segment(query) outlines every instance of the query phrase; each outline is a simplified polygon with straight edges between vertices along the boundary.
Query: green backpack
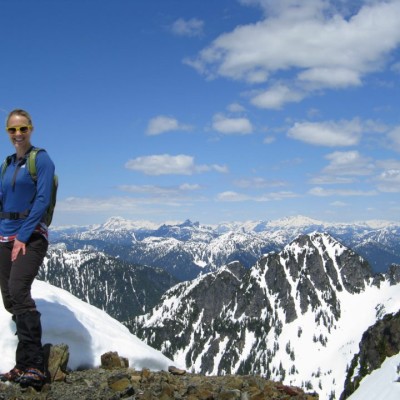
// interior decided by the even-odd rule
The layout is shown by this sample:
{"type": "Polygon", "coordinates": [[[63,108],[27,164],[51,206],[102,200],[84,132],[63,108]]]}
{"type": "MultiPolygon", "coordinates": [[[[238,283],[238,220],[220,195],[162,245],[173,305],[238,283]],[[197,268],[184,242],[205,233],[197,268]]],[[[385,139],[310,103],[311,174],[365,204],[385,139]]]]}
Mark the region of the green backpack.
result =
{"type": "MultiPolygon", "coordinates": [[[[42,220],[48,227],[51,223],[56,203],[56,199],[58,186],[58,176],[54,174],[51,196],[50,203],[42,220]]],[[[46,151],[43,149],[34,147],[28,154],[26,162],[26,166],[36,186],[37,180],[36,156],[39,151],[46,151]]],[[[11,156],[8,156],[2,165],[1,170],[1,180],[3,177],[7,167],[11,161],[11,156]]],[[[26,218],[27,215],[21,216],[26,218]]]]}

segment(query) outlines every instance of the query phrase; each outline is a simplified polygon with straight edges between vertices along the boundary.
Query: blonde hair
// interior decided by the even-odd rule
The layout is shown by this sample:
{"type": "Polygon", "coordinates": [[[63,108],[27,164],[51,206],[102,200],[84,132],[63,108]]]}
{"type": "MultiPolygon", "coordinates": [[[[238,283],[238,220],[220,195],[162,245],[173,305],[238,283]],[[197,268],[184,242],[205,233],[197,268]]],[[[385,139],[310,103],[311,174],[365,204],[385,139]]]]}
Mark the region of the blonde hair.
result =
{"type": "Polygon", "coordinates": [[[26,111],[22,109],[16,109],[12,111],[11,111],[8,116],[6,120],[6,126],[8,126],[9,119],[13,116],[15,115],[25,117],[28,121],[29,125],[33,125],[32,123],[32,119],[29,113],[26,111]]]}

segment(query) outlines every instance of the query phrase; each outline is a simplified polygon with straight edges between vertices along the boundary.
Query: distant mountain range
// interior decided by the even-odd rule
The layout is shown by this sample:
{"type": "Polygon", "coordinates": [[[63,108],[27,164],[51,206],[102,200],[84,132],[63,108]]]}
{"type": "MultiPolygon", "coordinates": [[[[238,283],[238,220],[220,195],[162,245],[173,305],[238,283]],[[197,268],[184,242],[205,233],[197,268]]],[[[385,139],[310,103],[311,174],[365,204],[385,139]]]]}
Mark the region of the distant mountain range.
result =
{"type": "Polygon", "coordinates": [[[115,218],[102,225],[87,227],[52,228],[51,246],[40,273],[40,278],[69,291],[79,298],[104,310],[127,325],[130,330],[149,344],[194,372],[209,374],[259,374],[319,393],[321,400],[338,400],[346,385],[346,394],[351,393],[364,374],[357,372],[357,363],[363,365],[364,353],[357,354],[363,333],[386,315],[400,310],[400,275],[399,224],[376,221],[351,224],[328,224],[302,217],[295,217],[277,221],[234,223],[206,226],[188,221],[181,224],[157,226],[115,218]]]}
{"type": "Polygon", "coordinates": [[[173,225],[164,224],[158,227],[153,224],[130,221],[115,217],[100,225],[85,227],[62,227],[51,230],[51,243],[64,243],[68,250],[91,249],[105,253],[131,263],[162,268],[179,280],[190,280],[202,273],[213,271],[233,261],[238,261],[247,268],[251,267],[260,257],[272,251],[279,251],[298,236],[314,232],[327,233],[347,247],[352,249],[365,258],[370,264],[374,272],[385,272],[391,264],[400,264],[400,224],[381,221],[371,221],[348,224],[322,222],[299,216],[273,221],[264,221],[237,223],[227,223],[210,226],[188,220],[181,224],[173,225]]]}

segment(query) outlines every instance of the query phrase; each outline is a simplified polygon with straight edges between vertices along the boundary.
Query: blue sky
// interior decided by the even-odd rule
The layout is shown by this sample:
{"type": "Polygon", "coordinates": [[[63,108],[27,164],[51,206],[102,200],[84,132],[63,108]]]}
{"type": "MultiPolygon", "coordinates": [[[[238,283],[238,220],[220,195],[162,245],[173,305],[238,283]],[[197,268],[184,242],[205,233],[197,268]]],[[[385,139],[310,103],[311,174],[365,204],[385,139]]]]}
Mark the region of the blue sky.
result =
{"type": "MultiPolygon", "coordinates": [[[[400,0],[329,1],[315,0],[78,0],[0,0],[2,22],[0,26],[0,113],[4,118],[14,108],[26,108],[32,115],[36,127],[31,140],[35,145],[46,148],[55,162],[60,182],[54,225],[101,223],[112,216],[157,222],[192,220],[203,223],[276,219],[299,214],[326,221],[339,222],[378,219],[399,221],[400,163],[400,0]]],[[[0,144],[0,155],[4,156],[14,151],[4,131],[0,144]]]]}

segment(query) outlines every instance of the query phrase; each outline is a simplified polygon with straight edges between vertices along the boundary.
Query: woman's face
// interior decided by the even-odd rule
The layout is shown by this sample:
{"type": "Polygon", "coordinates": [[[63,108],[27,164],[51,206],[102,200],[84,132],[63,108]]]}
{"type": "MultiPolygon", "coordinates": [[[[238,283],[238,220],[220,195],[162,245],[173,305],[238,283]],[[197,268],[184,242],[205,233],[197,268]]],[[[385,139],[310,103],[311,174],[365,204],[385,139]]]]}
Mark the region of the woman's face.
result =
{"type": "Polygon", "coordinates": [[[7,130],[10,140],[15,147],[18,153],[18,149],[24,152],[31,146],[30,138],[32,133],[33,128],[30,124],[28,119],[24,116],[18,115],[12,115],[9,119],[7,125],[7,130]],[[9,128],[17,128],[10,131],[9,128]],[[27,130],[25,133],[21,132],[21,128],[23,131],[27,130]]]}

